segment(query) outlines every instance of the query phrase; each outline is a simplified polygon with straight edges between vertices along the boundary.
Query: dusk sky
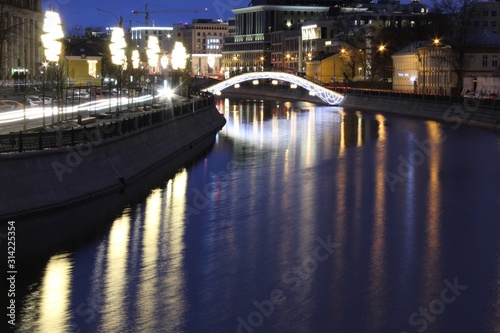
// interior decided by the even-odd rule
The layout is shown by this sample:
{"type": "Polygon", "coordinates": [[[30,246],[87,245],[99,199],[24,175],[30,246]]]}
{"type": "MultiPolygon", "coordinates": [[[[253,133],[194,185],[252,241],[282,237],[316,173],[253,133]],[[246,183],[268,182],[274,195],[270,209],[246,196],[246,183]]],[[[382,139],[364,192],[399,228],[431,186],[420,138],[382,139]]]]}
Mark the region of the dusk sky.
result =
{"type": "Polygon", "coordinates": [[[131,10],[144,11],[146,2],[149,4],[150,18],[150,25],[153,19],[156,26],[170,26],[175,23],[186,21],[190,22],[194,18],[209,18],[216,19],[221,18],[225,20],[232,15],[230,8],[243,7],[248,6],[249,0],[212,0],[208,1],[194,0],[173,1],[149,0],[121,0],[117,1],[89,0],[84,1],[78,0],[54,0],[52,1],[43,1],[44,5],[43,10],[50,9],[53,3],[54,9],[59,12],[63,23],[67,25],[67,29],[71,29],[76,26],[88,27],[113,26],[117,24],[117,19],[110,14],[99,11],[96,8],[111,12],[117,16],[123,16],[125,27],[129,27],[130,23],[134,26],[144,26],[144,14],[137,15],[131,14],[131,10]],[[191,10],[207,8],[207,12],[151,13],[152,11],[168,9],[177,10],[191,10]]]}

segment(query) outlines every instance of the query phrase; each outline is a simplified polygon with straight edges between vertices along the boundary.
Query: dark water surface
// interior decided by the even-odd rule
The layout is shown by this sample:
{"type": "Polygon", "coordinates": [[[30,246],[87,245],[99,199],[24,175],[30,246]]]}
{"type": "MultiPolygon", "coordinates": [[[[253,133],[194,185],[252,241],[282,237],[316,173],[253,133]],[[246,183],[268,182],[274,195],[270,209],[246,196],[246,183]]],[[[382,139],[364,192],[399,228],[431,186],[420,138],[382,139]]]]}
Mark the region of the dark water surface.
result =
{"type": "MultiPolygon", "coordinates": [[[[101,221],[106,227],[67,251],[60,251],[25,272],[30,275],[18,281],[18,332],[395,332],[500,332],[500,231],[499,222],[500,138],[498,134],[475,129],[393,116],[347,111],[333,107],[319,107],[311,104],[220,99],[219,107],[229,121],[210,152],[178,173],[107,221],[101,221]]],[[[78,220],[78,216],[68,216],[68,220],[78,220]]]]}

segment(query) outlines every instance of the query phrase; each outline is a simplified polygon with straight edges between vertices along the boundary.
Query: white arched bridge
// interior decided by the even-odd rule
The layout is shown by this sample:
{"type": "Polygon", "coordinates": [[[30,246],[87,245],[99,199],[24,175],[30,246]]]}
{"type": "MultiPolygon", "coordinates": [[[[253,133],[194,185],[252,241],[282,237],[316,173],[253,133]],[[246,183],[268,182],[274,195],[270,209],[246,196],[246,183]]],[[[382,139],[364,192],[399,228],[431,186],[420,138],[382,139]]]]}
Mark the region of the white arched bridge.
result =
{"type": "Polygon", "coordinates": [[[344,96],[338,93],[323,87],[296,75],[282,72],[249,72],[230,78],[203,90],[214,94],[218,94],[223,90],[229,87],[233,86],[242,82],[263,79],[269,79],[285,81],[290,83],[292,85],[299,86],[309,91],[309,94],[317,97],[329,105],[338,105],[342,100],[344,96]]]}

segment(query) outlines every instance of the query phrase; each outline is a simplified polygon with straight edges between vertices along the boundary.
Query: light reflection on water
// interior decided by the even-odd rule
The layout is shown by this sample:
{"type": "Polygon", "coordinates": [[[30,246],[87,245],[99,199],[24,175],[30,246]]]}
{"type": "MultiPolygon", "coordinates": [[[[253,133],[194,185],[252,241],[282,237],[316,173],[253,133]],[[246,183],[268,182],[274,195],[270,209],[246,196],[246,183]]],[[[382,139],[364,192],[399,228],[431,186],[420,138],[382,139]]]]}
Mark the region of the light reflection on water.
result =
{"type": "MultiPolygon", "coordinates": [[[[53,256],[40,276],[39,284],[32,287],[26,296],[19,331],[54,332],[60,331],[103,332],[238,332],[239,318],[249,323],[258,303],[269,299],[273,290],[281,290],[285,301],[251,328],[256,332],[414,332],[423,327],[409,322],[410,315],[440,296],[445,278],[451,281],[456,277],[470,288],[432,322],[427,323],[426,332],[443,332],[487,326],[498,333],[499,281],[491,278],[500,266],[495,210],[488,203],[497,202],[492,167],[483,171],[491,178],[484,180],[475,163],[465,165],[474,181],[469,182],[453,169],[467,162],[455,150],[472,154],[479,160],[490,160],[475,149],[464,147],[457,133],[440,124],[312,105],[308,103],[270,102],[220,99],[218,106],[228,121],[211,153],[150,192],[147,198],[126,208],[111,224],[109,233],[87,247],[70,254],[53,256]],[[319,240],[331,239],[335,250],[322,262],[311,262],[319,240]],[[493,309],[488,316],[477,312],[464,316],[484,304],[493,309]],[[430,147],[419,161],[417,155],[424,140],[430,147]],[[471,195],[479,187],[486,197],[471,195]],[[391,186],[391,174],[402,178],[391,186]],[[473,209],[476,204],[483,204],[481,211],[473,209]],[[453,212],[459,205],[460,215],[453,212]]],[[[492,135],[470,130],[489,152],[498,150],[492,135]]]]}

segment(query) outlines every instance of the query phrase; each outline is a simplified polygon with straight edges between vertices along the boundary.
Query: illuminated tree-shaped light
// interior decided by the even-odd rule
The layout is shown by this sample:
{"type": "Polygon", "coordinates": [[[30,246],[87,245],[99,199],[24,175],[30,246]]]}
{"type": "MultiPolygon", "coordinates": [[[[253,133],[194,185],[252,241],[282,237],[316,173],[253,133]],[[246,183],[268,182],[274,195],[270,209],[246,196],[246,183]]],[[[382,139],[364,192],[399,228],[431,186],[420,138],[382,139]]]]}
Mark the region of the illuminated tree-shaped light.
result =
{"type": "Polygon", "coordinates": [[[210,68],[214,68],[215,62],[216,60],[214,55],[212,54],[210,54],[207,59],[207,63],[209,67],[210,68]]]}
{"type": "Polygon", "coordinates": [[[168,65],[168,57],[165,55],[163,55],[160,60],[160,63],[163,69],[166,69],[168,65]]]}
{"type": "Polygon", "coordinates": [[[187,56],[185,48],[181,42],[176,42],[174,46],[174,48],[172,52],[172,57],[171,61],[173,70],[174,69],[183,69],[185,68],[187,56]]]}
{"type": "Polygon", "coordinates": [[[115,27],[112,31],[110,47],[112,58],[112,63],[116,65],[120,65],[122,66],[126,65],[126,59],[125,52],[126,44],[124,36],[124,30],[120,27],[115,27]]]}
{"type": "Polygon", "coordinates": [[[148,39],[147,49],[146,51],[148,58],[148,62],[149,66],[154,67],[158,65],[160,49],[158,39],[156,36],[149,36],[148,39]]]}
{"type": "Polygon", "coordinates": [[[140,63],[140,59],[139,52],[138,50],[133,50],[131,59],[132,61],[132,65],[134,69],[140,68],[139,67],[140,63]]]}
{"type": "Polygon", "coordinates": [[[59,56],[61,52],[61,48],[62,44],[59,40],[64,37],[62,29],[60,15],[56,12],[50,11],[46,11],[44,20],[43,29],[44,34],[41,37],[44,48],[45,57],[47,61],[51,61],[56,62],[59,60],[59,56]]]}

